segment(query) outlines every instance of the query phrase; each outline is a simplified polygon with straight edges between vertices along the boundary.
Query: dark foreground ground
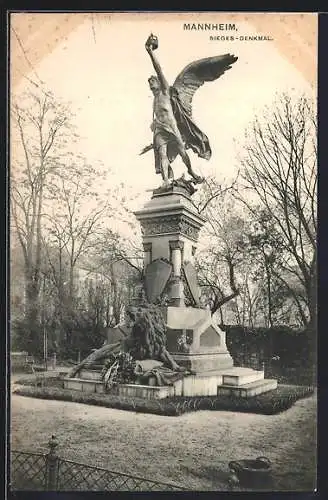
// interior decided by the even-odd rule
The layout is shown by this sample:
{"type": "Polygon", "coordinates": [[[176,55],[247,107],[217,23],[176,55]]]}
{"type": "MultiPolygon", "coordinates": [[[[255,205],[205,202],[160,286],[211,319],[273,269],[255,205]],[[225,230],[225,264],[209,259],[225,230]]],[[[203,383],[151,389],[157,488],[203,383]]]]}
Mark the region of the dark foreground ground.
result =
{"type": "Polygon", "coordinates": [[[269,457],[273,467],[273,490],[302,491],[312,491],[315,487],[316,465],[316,395],[298,401],[288,410],[276,415],[264,415],[219,411],[201,411],[176,417],[137,413],[68,402],[37,399],[13,395],[12,396],[12,448],[30,451],[43,451],[52,433],[59,439],[58,454],[65,458],[155,480],[179,484],[191,490],[227,490],[228,461],[255,457],[262,455],[269,457]]]}

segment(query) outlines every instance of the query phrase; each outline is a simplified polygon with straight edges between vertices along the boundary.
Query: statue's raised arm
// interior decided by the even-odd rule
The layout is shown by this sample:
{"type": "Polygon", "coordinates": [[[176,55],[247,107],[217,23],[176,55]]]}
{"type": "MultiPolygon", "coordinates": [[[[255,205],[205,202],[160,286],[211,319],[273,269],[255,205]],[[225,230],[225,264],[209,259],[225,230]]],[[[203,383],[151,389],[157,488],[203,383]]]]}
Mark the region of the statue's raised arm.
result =
{"type": "Polygon", "coordinates": [[[151,34],[148,38],[145,45],[146,50],[150,56],[153,66],[155,70],[160,83],[162,91],[168,93],[169,91],[169,85],[165,77],[161,67],[154,53],[154,51],[158,46],[158,38],[151,34]]]}
{"type": "Polygon", "coordinates": [[[189,182],[198,183],[204,180],[194,172],[187,150],[190,149],[200,157],[209,160],[212,154],[208,138],[192,120],[192,100],[197,89],[206,82],[214,81],[224,74],[238,58],[230,54],[204,58],[193,62],[186,66],[178,75],[172,87],[167,83],[161,67],[153,52],[158,48],[158,38],[151,34],[146,41],[145,47],[150,57],[157,76],[152,76],[147,80],[154,96],[153,113],[153,120],[151,127],[153,134],[153,141],[151,145],[144,148],[141,154],[153,149],[155,158],[155,167],[156,173],[161,173],[165,187],[173,181],[173,171],[171,164],[179,154],[192,178],[189,182]]]}

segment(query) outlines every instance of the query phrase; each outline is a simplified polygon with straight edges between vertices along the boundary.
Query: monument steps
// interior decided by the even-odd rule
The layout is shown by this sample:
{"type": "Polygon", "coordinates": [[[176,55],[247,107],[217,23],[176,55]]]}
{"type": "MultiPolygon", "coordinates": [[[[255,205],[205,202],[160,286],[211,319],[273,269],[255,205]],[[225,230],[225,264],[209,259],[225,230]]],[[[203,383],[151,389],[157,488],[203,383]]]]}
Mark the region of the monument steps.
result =
{"type": "Polygon", "coordinates": [[[277,380],[273,379],[263,379],[247,383],[241,386],[223,385],[218,386],[217,391],[217,396],[228,396],[246,398],[251,397],[267,392],[271,391],[277,388],[277,380]]]}
{"type": "Polygon", "coordinates": [[[264,371],[260,370],[255,370],[251,368],[243,367],[234,367],[228,370],[224,370],[223,375],[223,380],[222,385],[233,386],[242,386],[249,383],[262,380],[264,379],[264,371]]]}

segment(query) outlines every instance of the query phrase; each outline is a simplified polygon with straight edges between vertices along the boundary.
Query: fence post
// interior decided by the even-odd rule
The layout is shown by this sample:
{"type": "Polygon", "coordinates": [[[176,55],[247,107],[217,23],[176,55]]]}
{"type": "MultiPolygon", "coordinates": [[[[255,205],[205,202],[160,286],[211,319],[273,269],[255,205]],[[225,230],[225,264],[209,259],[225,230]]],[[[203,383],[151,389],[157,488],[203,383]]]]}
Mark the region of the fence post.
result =
{"type": "Polygon", "coordinates": [[[49,448],[49,452],[46,456],[47,480],[47,490],[51,490],[53,491],[57,489],[58,471],[58,456],[56,450],[58,443],[56,436],[52,435],[48,443],[49,448]]]}

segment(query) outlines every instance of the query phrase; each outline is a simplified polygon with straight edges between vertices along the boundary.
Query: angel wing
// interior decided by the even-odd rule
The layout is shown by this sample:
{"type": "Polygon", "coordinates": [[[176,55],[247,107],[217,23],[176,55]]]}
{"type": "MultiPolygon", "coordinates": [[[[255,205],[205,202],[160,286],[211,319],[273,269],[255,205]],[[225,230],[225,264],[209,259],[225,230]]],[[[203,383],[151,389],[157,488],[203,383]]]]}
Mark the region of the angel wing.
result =
{"type": "Polygon", "coordinates": [[[206,82],[214,81],[224,74],[227,70],[231,69],[231,65],[239,58],[229,54],[225,54],[223,55],[205,58],[195,61],[186,66],[183,70],[177,77],[173,85],[174,88],[178,91],[179,97],[187,112],[191,117],[192,113],[192,100],[196,90],[206,82]]]}

